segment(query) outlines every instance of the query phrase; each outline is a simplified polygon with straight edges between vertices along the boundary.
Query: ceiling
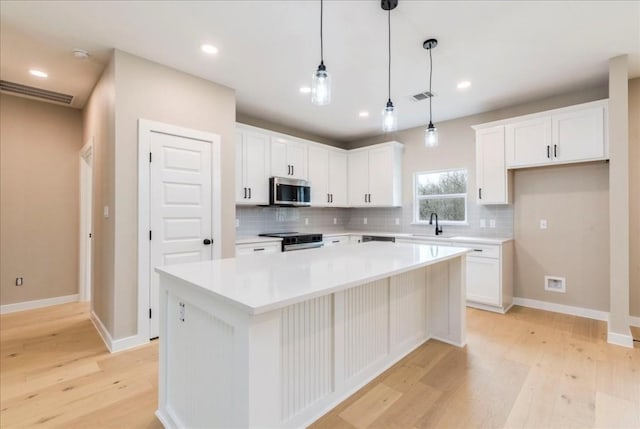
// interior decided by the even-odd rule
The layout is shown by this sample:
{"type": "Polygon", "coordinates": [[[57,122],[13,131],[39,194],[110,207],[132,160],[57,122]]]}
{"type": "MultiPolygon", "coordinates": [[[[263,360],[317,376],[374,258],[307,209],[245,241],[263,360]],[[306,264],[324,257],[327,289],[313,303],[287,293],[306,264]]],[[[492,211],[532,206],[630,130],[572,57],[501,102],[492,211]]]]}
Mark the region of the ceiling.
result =
{"type": "MultiPolygon", "coordinates": [[[[0,79],[75,95],[74,107],[82,108],[112,51],[113,47],[236,89],[238,112],[343,142],[381,133],[381,112],[387,100],[387,17],[378,0],[324,1],[324,41],[325,63],[333,79],[333,103],[322,108],[311,104],[309,94],[300,94],[299,87],[311,84],[311,75],[319,63],[319,1],[4,1],[0,2],[0,79]],[[28,76],[27,69],[35,67],[46,70],[50,77],[45,80],[28,76]],[[77,60],[70,54],[73,48],[87,49],[91,54],[90,60],[77,60]],[[206,42],[220,48],[216,56],[205,55],[199,47],[206,42]],[[358,117],[361,110],[371,112],[368,118],[358,117]]],[[[433,120],[438,122],[550,96],[606,84],[609,58],[630,53],[632,77],[640,76],[640,1],[463,1],[402,1],[391,13],[392,37],[392,75],[391,98],[398,109],[400,130],[428,123],[428,102],[413,102],[410,96],[428,89],[428,55],[421,42],[434,36],[440,43],[433,51],[433,120]],[[460,80],[469,80],[472,86],[465,91],[455,88],[460,80]]]]}

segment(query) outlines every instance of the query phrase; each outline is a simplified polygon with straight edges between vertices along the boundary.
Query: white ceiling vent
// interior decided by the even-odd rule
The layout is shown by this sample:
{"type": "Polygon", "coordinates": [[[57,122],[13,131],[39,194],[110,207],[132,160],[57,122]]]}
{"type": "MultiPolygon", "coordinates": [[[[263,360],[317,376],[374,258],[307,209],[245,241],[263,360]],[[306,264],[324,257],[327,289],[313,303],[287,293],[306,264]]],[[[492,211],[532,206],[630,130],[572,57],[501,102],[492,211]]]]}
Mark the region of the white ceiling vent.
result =
{"type": "Polygon", "coordinates": [[[411,96],[410,99],[415,102],[426,100],[432,97],[434,97],[437,95],[434,93],[429,91],[425,91],[411,96]]]}
{"type": "Polygon", "coordinates": [[[0,80],[0,91],[2,91],[45,100],[70,105],[73,99],[72,95],[65,94],[33,87],[11,82],[0,80]]]}

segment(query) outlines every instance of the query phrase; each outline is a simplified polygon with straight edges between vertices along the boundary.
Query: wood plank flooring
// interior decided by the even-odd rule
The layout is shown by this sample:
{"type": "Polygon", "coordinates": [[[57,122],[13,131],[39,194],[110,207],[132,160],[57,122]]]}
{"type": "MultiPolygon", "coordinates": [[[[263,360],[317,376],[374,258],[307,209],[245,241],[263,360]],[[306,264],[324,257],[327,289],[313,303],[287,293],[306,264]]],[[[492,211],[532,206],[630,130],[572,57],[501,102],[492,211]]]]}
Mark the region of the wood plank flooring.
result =
{"type": "MultiPolygon", "coordinates": [[[[570,316],[519,307],[515,307],[505,316],[468,308],[468,346],[462,350],[436,341],[429,341],[317,421],[312,428],[518,428],[640,428],[640,348],[628,349],[606,344],[606,323],[570,316]]],[[[157,342],[115,354],[109,353],[91,323],[86,304],[75,303],[0,316],[0,427],[85,428],[162,428],[154,414],[157,404],[157,342]]]]}

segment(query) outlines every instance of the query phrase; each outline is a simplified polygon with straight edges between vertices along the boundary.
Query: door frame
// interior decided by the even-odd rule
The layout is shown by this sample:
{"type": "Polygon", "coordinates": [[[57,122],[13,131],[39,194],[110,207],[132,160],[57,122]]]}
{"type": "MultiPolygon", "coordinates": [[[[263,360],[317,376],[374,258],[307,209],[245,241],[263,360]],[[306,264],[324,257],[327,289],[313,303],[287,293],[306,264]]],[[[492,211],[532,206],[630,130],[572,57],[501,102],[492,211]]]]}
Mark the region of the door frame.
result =
{"type": "Polygon", "coordinates": [[[79,254],[78,277],[78,284],[79,300],[84,302],[91,301],[92,297],[92,244],[92,240],[87,240],[87,235],[92,234],[93,214],[93,177],[94,139],[92,136],[79,151],[79,254]]]}
{"type": "Polygon", "coordinates": [[[211,172],[212,188],[212,212],[211,216],[213,241],[212,246],[212,259],[218,259],[221,255],[221,137],[216,134],[172,125],[140,118],[138,122],[138,304],[137,333],[139,344],[150,341],[150,321],[148,316],[150,288],[150,242],[149,238],[150,222],[150,169],[149,156],[151,144],[150,134],[154,132],[188,138],[205,142],[211,143],[212,168],[211,172]]]}

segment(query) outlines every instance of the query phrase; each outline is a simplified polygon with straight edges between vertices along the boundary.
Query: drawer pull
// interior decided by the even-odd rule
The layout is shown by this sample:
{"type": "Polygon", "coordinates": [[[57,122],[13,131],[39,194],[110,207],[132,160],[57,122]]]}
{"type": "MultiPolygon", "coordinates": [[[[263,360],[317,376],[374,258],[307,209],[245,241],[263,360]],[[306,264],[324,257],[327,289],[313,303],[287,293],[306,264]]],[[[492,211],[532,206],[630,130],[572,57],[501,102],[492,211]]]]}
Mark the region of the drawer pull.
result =
{"type": "Polygon", "coordinates": [[[480,249],[473,249],[474,252],[481,252],[484,250],[480,249]]]}
{"type": "Polygon", "coordinates": [[[333,240],[332,243],[340,243],[340,240],[333,240]]]}
{"type": "Polygon", "coordinates": [[[255,248],[252,250],[257,251],[263,251],[266,249],[264,248],[255,248]]]}

